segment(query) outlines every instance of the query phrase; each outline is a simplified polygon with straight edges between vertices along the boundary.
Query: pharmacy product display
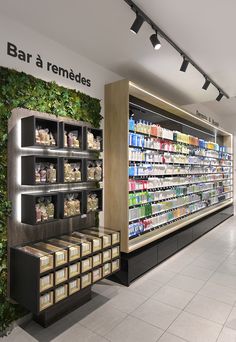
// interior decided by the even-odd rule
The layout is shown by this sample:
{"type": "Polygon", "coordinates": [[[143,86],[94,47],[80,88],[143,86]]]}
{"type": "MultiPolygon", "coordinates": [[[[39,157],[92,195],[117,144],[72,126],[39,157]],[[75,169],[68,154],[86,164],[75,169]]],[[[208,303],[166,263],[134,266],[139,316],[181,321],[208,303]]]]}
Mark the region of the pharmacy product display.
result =
{"type": "Polygon", "coordinates": [[[105,138],[109,142],[105,149],[104,189],[105,193],[104,221],[106,225],[114,228],[121,227],[122,270],[119,274],[119,281],[126,285],[146,271],[211,229],[224,220],[232,215],[233,179],[233,149],[232,134],[197,116],[192,114],[127,80],[121,80],[105,86],[105,114],[104,118],[105,138]],[[134,266],[138,263],[139,267],[134,266]]]}
{"type": "Polygon", "coordinates": [[[232,198],[232,152],[225,146],[220,146],[216,143],[176,131],[166,129],[157,124],[140,120],[136,122],[132,116],[129,120],[129,231],[129,237],[133,238],[154,229],[160,228],[167,224],[225,200],[232,198]]]}
{"type": "Polygon", "coordinates": [[[11,257],[13,261],[14,268],[18,268],[20,264],[24,259],[24,269],[20,272],[14,272],[14,290],[11,296],[25,307],[36,315],[49,308],[61,301],[90,286],[99,280],[106,277],[119,270],[120,266],[120,236],[119,232],[100,227],[80,231],[76,231],[71,235],[64,235],[44,241],[17,247],[11,249],[11,257]],[[29,297],[25,297],[24,288],[30,290],[29,297]]]}

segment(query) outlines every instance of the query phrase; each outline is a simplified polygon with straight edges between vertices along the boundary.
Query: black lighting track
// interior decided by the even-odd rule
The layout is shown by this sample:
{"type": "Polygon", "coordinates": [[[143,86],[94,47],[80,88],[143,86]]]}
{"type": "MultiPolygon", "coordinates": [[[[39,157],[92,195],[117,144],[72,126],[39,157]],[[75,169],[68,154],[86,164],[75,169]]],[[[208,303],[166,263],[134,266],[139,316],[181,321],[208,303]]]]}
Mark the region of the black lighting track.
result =
{"type": "Polygon", "coordinates": [[[124,0],[131,8],[136,14],[138,16],[142,17],[143,21],[147,22],[151,27],[153,30],[157,32],[159,36],[160,36],[164,39],[185,59],[197,70],[202,74],[205,79],[206,80],[210,81],[211,84],[219,91],[219,95],[217,97],[218,102],[223,96],[224,96],[229,99],[229,95],[213,80],[212,79],[200,66],[193,61],[191,57],[188,56],[169,36],[153,21],[131,0],[124,0]]]}

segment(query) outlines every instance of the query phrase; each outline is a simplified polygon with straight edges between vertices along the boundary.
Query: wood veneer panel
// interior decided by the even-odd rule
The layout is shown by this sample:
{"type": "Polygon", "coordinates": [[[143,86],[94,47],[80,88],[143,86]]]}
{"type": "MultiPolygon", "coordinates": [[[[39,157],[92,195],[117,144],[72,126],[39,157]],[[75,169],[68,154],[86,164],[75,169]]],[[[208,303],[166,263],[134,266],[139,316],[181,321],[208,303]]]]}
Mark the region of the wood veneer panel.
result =
{"type": "Polygon", "coordinates": [[[129,108],[129,82],[126,80],[122,80],[105,86],[105,133],[104,178],[105,184],[104,189],[105,205],[104,209],[105,217],[105,226],[121,231],[121,252],[128,252],[128,164],[128,130],[129,108]]]}

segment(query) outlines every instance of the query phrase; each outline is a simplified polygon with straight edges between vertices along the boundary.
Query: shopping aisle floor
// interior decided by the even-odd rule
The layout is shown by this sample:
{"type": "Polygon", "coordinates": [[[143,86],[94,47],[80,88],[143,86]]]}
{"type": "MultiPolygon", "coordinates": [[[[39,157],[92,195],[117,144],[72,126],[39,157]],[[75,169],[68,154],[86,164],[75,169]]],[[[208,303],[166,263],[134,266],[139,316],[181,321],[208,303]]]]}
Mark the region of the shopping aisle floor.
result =
{"type": "Polygon", "coordinates": [[[3,342],[44,341],[51,341],[104,342],[108,341],[117,342],[179,342],[183,341],[198,342],[236,342],[236,217],[232,217],[216,228],[151,271],[127,288],[108,281],[103,281],[93,287],[94,293],[92,301],[67,316],[45,330],[32,321],[16,327],[8,337],[3,338],[3,342]]]}

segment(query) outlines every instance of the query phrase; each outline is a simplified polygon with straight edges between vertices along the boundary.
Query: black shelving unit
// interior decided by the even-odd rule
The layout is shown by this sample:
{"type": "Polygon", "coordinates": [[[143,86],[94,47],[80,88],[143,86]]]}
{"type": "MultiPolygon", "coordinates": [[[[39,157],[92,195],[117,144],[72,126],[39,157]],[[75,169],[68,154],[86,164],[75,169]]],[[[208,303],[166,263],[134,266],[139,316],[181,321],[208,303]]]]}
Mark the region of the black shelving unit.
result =
{"type": "Polygon", "coordinates": [[[82,151],[84,148],[83,129],[84,128],[80,125],[63,122],[60,122],[60,132],[59,137],[60,135],[60,140],[59,147],[65,149],[78,151],[82,151]],[[69,134],[70,132],[74,133],[77,137],[79,141],[79,147],[68,146],[68,143],[66,147],[65,144],[64,135],[65,133],[69,134]]]}
{"type": "Polygon", "coordinates": [[[84,139],[84,148],[86,151],[101,152],[103,151],[103,131],[102,129],[94,128],[84,127],[84,134],[83,132],[84,139]],[[94,149],[89,148],[88,145],[87,138],[87,134],[89,131],[93,134],[96,139],[98,136],[101,140],[101,146],[100,150],[94,149]]]}
{"type": "Polygon", "coordinates": [[[81,190],[75,190],[73,191],[64,191],[59,193],[59,199],[60,213],[59,217],[63,219],[76,217],[81,215],[84,214],[83,197],[83,191],[81,190]],[[75,215],[65,216],[64,209],[64,202],[67,195],[75,195],[76,197],[80,202],[80,213],[75,215]]]}
{"type": "Polygon", "coordinates": [[[47,185],[56,184],[60,182],[60,177],[61,179],[59,172],[60,171],[59,164],[59,158],[55,157],[41,156],[32,155],[30,156],[22,156],[21,159],[21,166],[22,182],[21,180],[22,185],[47,185]],[[36,164],[41,164],[53,164],[56,170],[56,182],[36,182],[35,172],[36,168],[36,164]]]}
{"type": "Polygon", "coordinates": [[[22,207],[21,212],[21,222],[27,224],[32,225],[36,225],[49,223],[59,219],[59,197],[58,193],[52,193],[42,193],[22,194],[21,197],[21,203],[22,207]],[[43,198],[41,197],[46,198],[50,197],[52,200],[53,205],[54,203],[54,218],[52,219],[47,220],[36,223],[36,209],[35,207],[38,202],[38,199],[43,198]]]}
{"type": "Polygon", "coordinates": [[[87,202],[88,196],[91,194],[96,194],[96,195],[98,199],[98,209],[93,211],[88,211],[91,212],[102,211],[103,209],[103,190],[99,188],[97,189],[85,190],[84,193],[84,212],[87,213],[88,213],[87,202]]]}
{"type": "Polygon", "coordinates": [[[33,116],[29,116],[21,119],[21,146],[24,147],[44,148],[48,149],[49,148],[53,149],[54,148],[58,148],[59,146],[59,123],[57,120],[47,119],[40,117],[33,116]],[[54,140],[55,138],[55,145],[49,145],[41,144],[36,142],[36,128],[39,127],[43,129],[50,129],[48,130],[52,133],[54,140]]]}
{"type": "MultiPolygon", "coordinates": [[[[77,304],[81,305],[91,298],[91,285],[101,279],[111,275],[120,269],[120,253],[116,254],[112,253],[112,248],[116,248],[120,249],[120,244],[118,243],[108,248],[97,251],[92,250],[88,255],[82,257],[81,255],[75,260],[68,259],[63,265],[56,267],[54,262],[52,268],[42,273],[40,267],[40,258],[28,251],[23,250],[26,246],[11,247],[11,291],[11,297],[34,314],[34,319],[44,326],[51,324],[58,316],[68,312],[68,307],[71,308],[72,300],[77,304]],[[42,289],[40,286],[45,278],[51,282],[46,289],[42,289]],[[56,275],[62,271],[66,276],[60,281],[56,281],[56,275]],[[94,265],[92,259],[98,255],[101,261],[100,264],[94,265]],[[70,273],[70,268],[75,266],[77,273],[70,273]],[[62,291],[63,297],[57,297],[58,289],[62,291]],[[101,256],[106,254],[110,256],[103,261],[101,256]],[[43,301],[45,298],[50,301],[44,305],[43,301]],[[71,291],[71,282],[75,287],[71,291]],[[87,296],[83,290],[88,289],[87,296]],[[95,279],[96,272],[99,270],[98,274],[95,279]]],[[[41,252],[46,253],[50,252],[54,260],[56,260],[56,252],[51,252],[49,246],[47,249],[48,244],[58,247],[60,251],[66,252],[69,256],[69,247],[65,247],[64,242],[68,241],[67,237],[59,236],[57,238],[60,242],[43,241],[46,245],[31,244],[27,246],[32,247],[41,252]]],[[[70,247],[77,246],[82,244],[73,242],[70,247]]],[[[92,237],[87,237],[90,242],[92,237]]],[[[113,232],[108,232],[112,236],[113,232]]]]}
{"type": "Polygon", "coordinates": [[[60,177],[60,183],[70,184],[73,183],[80,183],[84,181],[85,181],[84,166],[86,159],[79,158],[73,157],[63,157],[59,159],[60,177]],[[81,179],[80,181],[75,181],[77,180],[71,181],[65,181],[65,179],[64,166],[66,161],[71,164],[78,164],[80,165],[81,179]]]}

